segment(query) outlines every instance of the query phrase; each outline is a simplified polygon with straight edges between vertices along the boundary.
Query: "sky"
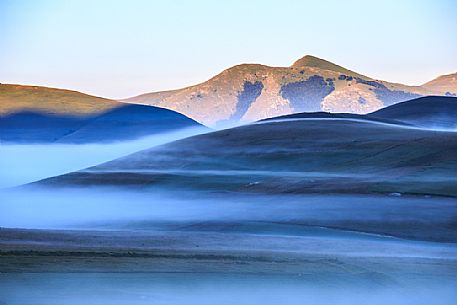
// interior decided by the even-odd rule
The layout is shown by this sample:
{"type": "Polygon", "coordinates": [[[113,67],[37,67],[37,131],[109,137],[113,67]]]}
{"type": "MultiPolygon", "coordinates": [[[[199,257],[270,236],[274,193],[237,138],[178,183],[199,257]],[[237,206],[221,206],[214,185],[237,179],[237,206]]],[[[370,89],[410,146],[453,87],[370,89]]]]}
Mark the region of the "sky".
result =
{"type": "Polygon", "coordinates": [[[439,75],[457,72],[457,0],[401,0],[366,1],[352,0],[303,1],[284,0],[278,1],[258,0],[206,1],[202,0],[184,1],[150,1],[82,0],[78,1],[52,0],[0,0],[0,82],[44,86],[71,89],[99,96],[117,99],[129,97],[148,92],[180,88],[202,82],[231,66],[242,63],[259,63],[272,66],[289,66],[297,59],[307,54],[323,58],[373,78],[413,85],[421,84],[439,75]]]}

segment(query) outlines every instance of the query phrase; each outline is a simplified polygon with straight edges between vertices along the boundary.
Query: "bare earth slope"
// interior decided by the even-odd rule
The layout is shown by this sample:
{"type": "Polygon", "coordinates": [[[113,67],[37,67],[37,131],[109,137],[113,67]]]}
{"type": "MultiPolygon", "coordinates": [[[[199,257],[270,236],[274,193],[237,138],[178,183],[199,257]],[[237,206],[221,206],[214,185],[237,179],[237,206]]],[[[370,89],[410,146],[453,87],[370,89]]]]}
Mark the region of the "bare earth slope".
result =
{"type": "Polygon", "coordinates": [[[453,74],[444,75],[440,76],[437,78],[422,85],[422,87],[427,88],[427,89],[437,91],[445,95],[452,96],[457,96],[457,73],[453,73],[453,74]]]}
{"type": "Polygon", "coordinates": [[[177,111],[209,126],[213,126],[243,122],[250,122],[264,118],[300,112],[314,112],[318,111],[335,112],[343,112],[365,114],[393,104],[426,95],[444,95],[442,88],[414,86],[408,86],[373,79],[319,58],[311,56],[305,56],[289,67],[272,67],[256,64],[244,64],[235,66],[226,70],[207,81],[197,85],[177,90],[145,94],[125,100],[130,103],[146,104],[159,106],[177,111]]]}

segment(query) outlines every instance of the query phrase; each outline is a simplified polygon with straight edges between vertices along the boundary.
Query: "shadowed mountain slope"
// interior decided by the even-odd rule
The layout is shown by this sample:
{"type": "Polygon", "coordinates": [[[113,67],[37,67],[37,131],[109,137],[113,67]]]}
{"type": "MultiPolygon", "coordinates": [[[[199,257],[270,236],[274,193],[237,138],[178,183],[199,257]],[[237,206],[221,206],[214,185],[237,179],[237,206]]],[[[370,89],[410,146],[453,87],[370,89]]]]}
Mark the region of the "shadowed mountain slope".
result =
{"type": "Polygon", "coordinates": [[[383,119],[396,120],[421,127],[434,128],[440,128],[457,129],[457,97],[428,96],[400,103],[377,111],[370,114],[368,116],[383,119]]]}
{"type": "Polygon", "coordinates": [[[202,127],[198,123],[180,114],[170,110],[149,106],[126,104],[86,95],[78,92],[49,88],[11,85],[0,85],[0,141],[10,143],[49,143],[53,142],[70,143],[86,143],[105,142],[135,139],[143,136],[190,127],[202,127]]]}

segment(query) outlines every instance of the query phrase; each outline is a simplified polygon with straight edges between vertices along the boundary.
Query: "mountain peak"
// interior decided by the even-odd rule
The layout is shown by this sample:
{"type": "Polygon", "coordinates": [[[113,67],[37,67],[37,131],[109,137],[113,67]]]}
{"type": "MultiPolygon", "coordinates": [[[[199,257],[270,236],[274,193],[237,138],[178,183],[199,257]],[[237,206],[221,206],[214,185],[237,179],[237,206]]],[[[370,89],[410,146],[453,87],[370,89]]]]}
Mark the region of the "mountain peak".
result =
{"type": "Polygon", "coordinates": [[[335,64],[320,58],[310,55],[306,55],[294,62],[295,63],[291,66],[293,67],[305,67],[303,66],[312,67],[319,67],[323,65],[329,65],[327,64],[333,65],[335,64]]]}
{"type": "Polygon", "coordinates": [[[295,61],[291,67],[299,69],[300,68],[305,68],[307,67],[316,68],[333,71],[338,72],[344,74],[356,76],[360,76],[365,77],[352,71],[326,60],[310,55],[306,55],[296,61],[295,61]]]}
{"type": "MultiPolygon", "coordinates": [[[[180,112],[198,121],[210,126],[225,126],[224,124],[251,122],[260,119],[299,112],[321,111],[332,112],[367,113],[392,104],[421,96],[440,93],[418,86],[414,87],[377,80],[357,73],[318,57],[307,55],[296,61],[291,67],[273,67],[256,64],[240,64],[227,69],[203,83],[173,91],[154,93],[128,99],[128,102],[153,105],[170,109],[180,112]]],[[[453,94],[454,90],[447,90],[453,94]]]]}

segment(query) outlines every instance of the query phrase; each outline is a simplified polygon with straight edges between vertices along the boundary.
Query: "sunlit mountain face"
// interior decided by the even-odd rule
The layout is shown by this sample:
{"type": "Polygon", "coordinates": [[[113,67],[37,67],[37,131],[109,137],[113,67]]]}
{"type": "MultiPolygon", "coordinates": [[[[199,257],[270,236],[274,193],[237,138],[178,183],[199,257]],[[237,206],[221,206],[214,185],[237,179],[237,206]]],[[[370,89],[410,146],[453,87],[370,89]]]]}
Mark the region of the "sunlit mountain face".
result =
{"type": "Polygon", "coordinates": [[[174,110],[183,113],[196,120],[210,126],[224,126],[255,121],[259,119],[300,112],[315,112],[320,111],[365,114],[393,104],[428,95],[440,95],[455,96],[457,89],[454,75],[442,76],[422,86],[410,86],[378,80],[360,74],[319,58],[307,55],[297,61],[289,67],[272,67],[256,64],[242,64],[228,69],[201,84],[177,90],[145,94],[125,100],[125,102],[154,105],[174,110]]]}

